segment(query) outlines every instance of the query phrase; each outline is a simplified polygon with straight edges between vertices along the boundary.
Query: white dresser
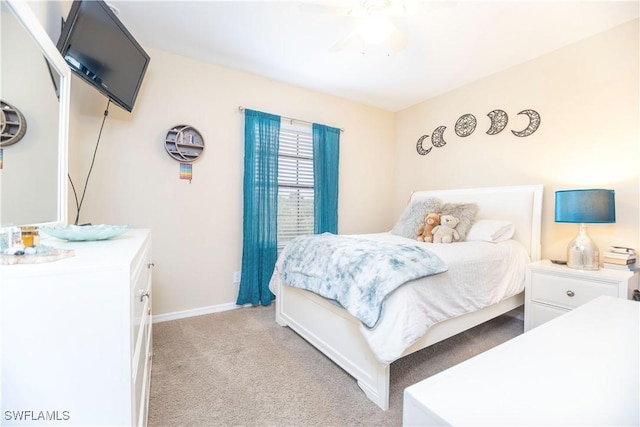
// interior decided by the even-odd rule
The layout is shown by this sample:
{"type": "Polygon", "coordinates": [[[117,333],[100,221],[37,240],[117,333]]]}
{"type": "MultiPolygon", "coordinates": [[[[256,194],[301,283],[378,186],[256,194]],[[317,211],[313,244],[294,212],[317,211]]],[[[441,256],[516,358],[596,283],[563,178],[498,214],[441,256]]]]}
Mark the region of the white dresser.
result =
{"type": "Polygon", "coordinates": [[[567,426],[588,425],[595,426],[640,426],[640,303],[620,298],[601,296],[559,317],[487,351],[404,389],[403,426],[448,426],[453,425],[496,426],[567,426]]]}
{"type": "Polygon", "coordinates": [[[634,290],[639,288],[638,280],[639,274],[635,272],[609,269],[602,269],[595,271],[588,271],[573,269],[566,266],[554,264],[547,260],[542,260],[528,265],[527,269],[525,291],[525,331],[532,329],[573,309],[599,296],[604,295],[627,299],[631,299],[634,290]]]}
{"type": "Polygon", "coordinates": [[[118,237],[108,241],[70,243],[51,238],[42,241],[46,245],[75,250],[75,256],[50,263],[0,266],[1,346],[1,425],[146,425],[152,356],[151,311],[151,232],[145,229],[133,229],[118,237]]]}

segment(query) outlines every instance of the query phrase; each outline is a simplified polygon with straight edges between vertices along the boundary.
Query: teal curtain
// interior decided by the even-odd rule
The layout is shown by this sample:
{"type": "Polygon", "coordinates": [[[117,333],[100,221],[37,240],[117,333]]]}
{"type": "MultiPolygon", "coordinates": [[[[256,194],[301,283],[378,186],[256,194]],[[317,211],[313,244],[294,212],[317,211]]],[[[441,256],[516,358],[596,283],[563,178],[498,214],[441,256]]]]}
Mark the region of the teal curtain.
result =
{"type": "Polygon", "coordinates": [[[338,189],[339,163],[340,129],[314,123],[312,128],[313,132],[314,202],[314,234],[320,234],[326,232],[337,234],[338,230],[338,189]]]}
{"type": "Polygon", "coordinates": [[[277,258],[277,207],[278,185],[278,158],[280,123],[280,116],[245,109],[245,141],[243,190],[244,194],[242,269],[237,304],[269,305],[274,298],[268,287],[277,258]]]}

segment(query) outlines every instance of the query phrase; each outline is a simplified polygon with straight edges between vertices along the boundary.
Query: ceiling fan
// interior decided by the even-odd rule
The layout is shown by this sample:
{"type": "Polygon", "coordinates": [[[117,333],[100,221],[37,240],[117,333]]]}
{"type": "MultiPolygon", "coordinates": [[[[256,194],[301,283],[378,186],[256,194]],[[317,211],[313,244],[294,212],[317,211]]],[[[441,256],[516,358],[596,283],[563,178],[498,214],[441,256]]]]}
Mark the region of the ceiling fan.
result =
{"type": "Polygon", "coordinates": [[[352,46],[361,49],[361,53],[365,54],[370,50],[384,50],[387,55],[399,52],[405,48],[408,43],[406,38],[393,22],[394,18],[406,16],[408,10],[402,0],[362,0],[356,5],[350,8],[322,6],[316,5],[306,10],[318,12],[329,12],[351,17],[355,20],[355,27],[344,37],[331,46],[330,51],[339,51],[352,46]]]}

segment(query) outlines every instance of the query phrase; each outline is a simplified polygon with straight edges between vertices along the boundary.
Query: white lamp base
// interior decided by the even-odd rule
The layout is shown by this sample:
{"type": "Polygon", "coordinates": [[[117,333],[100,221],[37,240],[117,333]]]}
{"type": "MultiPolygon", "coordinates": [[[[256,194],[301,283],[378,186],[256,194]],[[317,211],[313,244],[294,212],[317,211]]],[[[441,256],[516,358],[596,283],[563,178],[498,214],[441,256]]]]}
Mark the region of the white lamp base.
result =
{"type": "Polygon", "coordinates": [[[567,249],[567,266],[571,268],[583,270],[599,270],[599,249],[593,240],[588,236],[586,224],[580,224],[579,232],[576,238],[572,241],[570,243],[567,249]]]}

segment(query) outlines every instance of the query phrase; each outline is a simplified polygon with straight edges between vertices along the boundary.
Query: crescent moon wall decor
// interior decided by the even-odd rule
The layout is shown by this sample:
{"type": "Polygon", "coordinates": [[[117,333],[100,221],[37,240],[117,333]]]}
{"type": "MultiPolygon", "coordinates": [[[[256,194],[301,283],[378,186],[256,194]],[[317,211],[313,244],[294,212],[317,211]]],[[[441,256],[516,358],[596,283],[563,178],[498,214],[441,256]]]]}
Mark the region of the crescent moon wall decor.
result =
{"type": "Polygon", "coordinates": [[[489,135],[494,135],[500,133],[506,126],[508,122],[508,116],[506,112],[502,110],[497,109],[488,113],[487,115],[491,120],[491,125],[489,129],[486,133],[489,135]]]}
{"type": "Polygon", "coordinates": [[[419,155],[424,155],[422,156],[429,154],[433,147],[428,148],[430,149],[425,150],[422,145],[423,141],[428,138],[428,135],[423,135],[423,136],[419,138],[416,144],[416,150],[419,155]]]}
{"type": "MultiPolygon", "coordinates": [[[[447,144],[443,135],[448,126],[439,126],[432,132],[431,139],[432,146],[426,149],[422,146],[424,142],[430,135],[424,135],[419,138],[416,144],[416,150],[419,155],[426,155],[430,153],[434,147],[440,148],[447,144]]],[[[503,131],[506,127],[508,123],[508,115],[505,110],[495,109],[487,114],[491,121],[490,127],[485,134],[491,135],[495,135],[503,131]]],[[[458,118],[455,124],[455,132],[457,136],[463,138],[469,136],[474,132],[477,125],[476,117],[472,114],[464,114],[458,118]]],[[[525,115],[529,118],[529,124],[523,131],[518,131],[510,130],[514,135],[520,137],[526,137],[531,135],[539,128],[541,120],[539,113],[531,109],[526,109],[518,113],[525,115]]]]}
{"type": "Polygon", "coordinates": [[[456,134],[460,137],[467,137],[473,133],[477,125],[477,121],[474,115],[470,114],[465,114],[460,117],[457,121],[455,125],[455,130],[456,134]]]}
{"type": "Polygon", "coordinates": [[[520,131],[512,131],[513,134],[518,137],[526,137],[531,135],[537,130],[540,125],[541,119],[539,114],[535,110],[527,109],[518,113],[518,115],[523,114],[529,116],[529,124],[524,130],[520,131]]]}
{"type": "Polygon", "coordinates": [[[446,126],[438,126],[433,132],[431,138],[432,145],[435,147],[442,147],[447,144],[443,137],[444,130],[446,129],[446,126]]]}

